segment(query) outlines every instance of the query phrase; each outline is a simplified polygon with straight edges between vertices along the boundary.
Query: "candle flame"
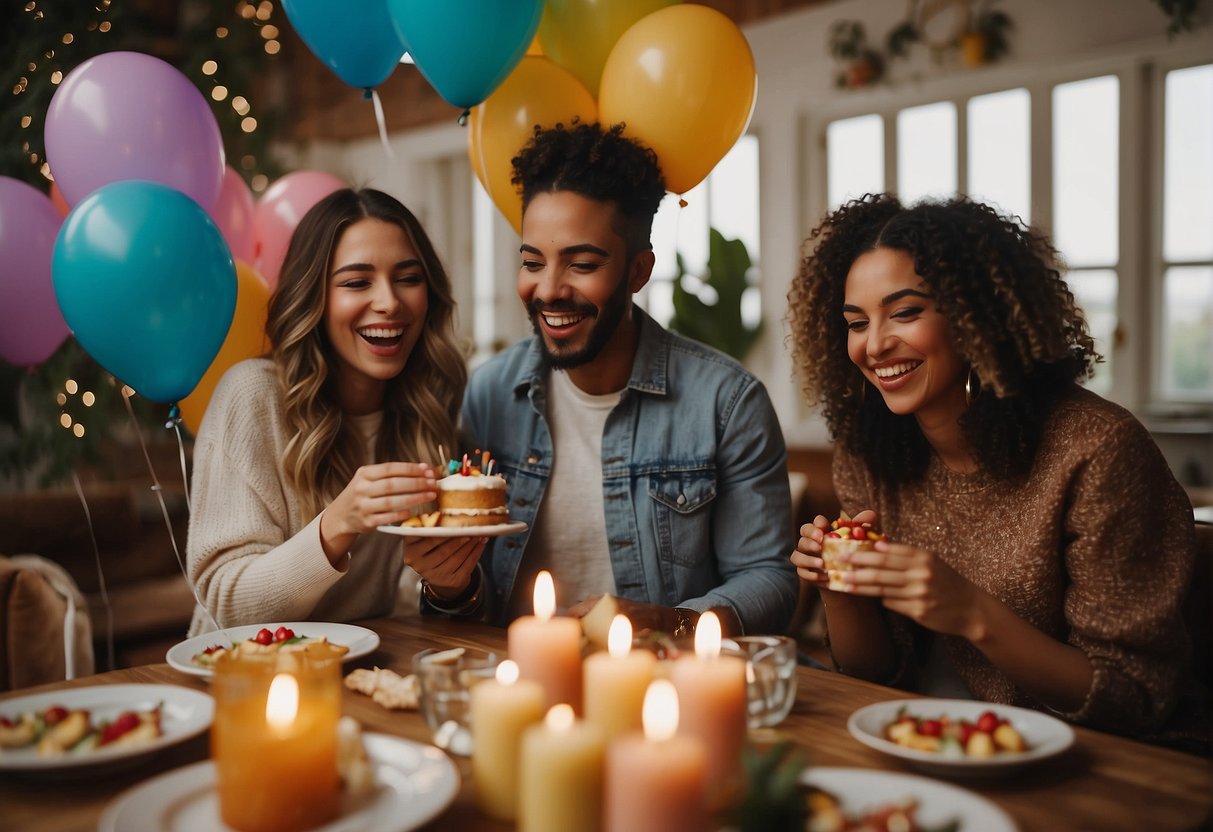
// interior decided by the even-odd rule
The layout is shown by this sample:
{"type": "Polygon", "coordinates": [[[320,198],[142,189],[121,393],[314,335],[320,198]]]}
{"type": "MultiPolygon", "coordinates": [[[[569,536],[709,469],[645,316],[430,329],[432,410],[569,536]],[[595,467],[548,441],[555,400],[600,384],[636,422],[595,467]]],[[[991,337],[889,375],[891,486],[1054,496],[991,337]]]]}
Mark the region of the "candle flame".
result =
{"type": "Polygon", "coordinates": [[[609,629],[608,636],[608,649],[609,655],[615,658],[626,657],[630,652],[632,640],[632,629],[629,618],[622,614],[616,614],[609,629]]]}
{"type": "Polygon", "coordinates": [[[721,647],[722,633],[720,622],[716,614],[709,610],[701,615],[696,626],[695,639],[695,655],[702,659],[710,659],[719,656],[721,647]]]}
{"type": "Polygon", "coordinates": [[[267,723],[274,727],[283,728],[287,727],[293,723],[298,712],[299,696],[298,683],[294,676],[286,673],[279,673],[272,680],[267,698],[265,714],[267,723]]]}
{"type": "Polygon", "coordinates": [[[677,731],[679,716],[679,704],[676,689],[670,681],[662,679],[651,682],[645,694],[642,713],[642,722],[646,738],[652,741],[664,741],[672,737],[677,731]]]}
{"type": "Polygon", "coordinates": [[[543,621],[549,620],[554,616],[556,605],[554,584],[551,574],[547,570],[543,570],[538,573],[535,581],[534,594],[534,612],[536,617],[543,621]]]}
{"type": "Polygon", "coordinates": [[[575,720],[575,715],[571,705],[562,703],[554,706],[549,710],[545,718],[545,724],[548,730],[557,733],[566,733],[571,729],[575,720]]]}
{"type": "Polygon", "coordinates": [[[520,675],[520,671],[517,663],[511,660],[505,660],[500,663],[496,669],[495,674],[496,681],[501,684],[506,686],[513,685],[518,679],[520,675]]]}

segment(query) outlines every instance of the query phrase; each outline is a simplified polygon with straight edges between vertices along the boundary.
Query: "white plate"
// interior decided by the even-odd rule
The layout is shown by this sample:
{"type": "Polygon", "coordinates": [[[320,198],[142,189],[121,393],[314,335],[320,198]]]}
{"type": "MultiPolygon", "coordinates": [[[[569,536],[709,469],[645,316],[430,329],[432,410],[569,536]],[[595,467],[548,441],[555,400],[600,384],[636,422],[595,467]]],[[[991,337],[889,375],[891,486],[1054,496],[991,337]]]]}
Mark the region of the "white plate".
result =
{"type": "MultiPolygon", "coordinates": [[[[310,832],[331,832],[357,830],[361,832],[404,832],[420,827],[441,813],[455,798],[461,785],[457,768],[443,752],[434,747],[383,734],[364,734],[363,741],[373,762],[378,786],[374,793],[357,799],[343,799],[339,818],[310,832]]],[[[161,774],[120,794],[107,806],[97,826],[100,832],[216,832],[230,829],[221,822],[214,763],[209,760],[161,774]]]]}
{"type": "Polygon", "coordinates": [[[527,530],[528,526],[525,522],[518,521],[510,523],[481,526],[459,527],[425,527],[390,525],[378,527],[378,531],[390,534],[406,537],[448,538],[467,537],[489,537],[516,534],[527,530]]]}
{"type": "Polygon", "coordinates": [[[844,813],[857,814],[909,798],[916,799],[919,805],[916,817],[922,827],[937,827],[954,820],[959,821],[958,832],[1015,832],[1018,828],[1012,819],[996,805],[983,797],[955,786],[918,776],[892,772],[854,768],[810,767],[801,780],[833,794],[840,800],[844,813]]]}
{"type": "Polygon", "coordinates": [[[228,645],[251,638],[263,627],[273,632],[280,626],[285,626],[301,636],[326,638],[330,643],[346,646],[350,649],[343,657],[344,662],[367,655],[379,646],[380,638],[374,631],[351,624],[319,622],[299,622],[295,621],[259,624],[231,627],[206,633],[176,644],[166,654],[167,664],[187,674],[211,677],[214,669],[193,664],[192,658],[212,645],[228,645]]]}
{"type": "Polygon", "coordinates": [[[1029,764],[1060,754],[1073,744],[1075,736],[1071,727],[1058,719],[1037,711],[979,701],[922,698],[894,700],[877,703],[854,711],[848,721],[848,729],[853,737],[869,747],[904,760],[922,771],[943,776],[973,776],[1003,774],[1029,764]],[[906,748],[884,738],[885,728],[897,719],[898,712],[904,706],[907,714],[919,718],[936,718],[941,716],[974,721],[987,709],[1009,721],[1024,739],[1028,749],[1023,752],[1000,753],[988,758],[952,757],[939,753],[906,748]]]}
{"type": "Polygon", "coordinates": [[[23,712],[38,711],[57,705],[70,709],[89,710],[94,725],[111,720],[126,710],[150,710],[162,704],[161,721],[162,735],[149,743],[132,746],[118,745],[52,757],[39,756],[35,748],[5,749],[0,755],[0,771],[52,771],[60,773],[108,765],[150,754],[198,735],[209,727],[213,719],[214,701],[208,694],[180,686],[152,684],[115,684],[65,689],[0,701],[0,715],[12,718],[23,712]]]}

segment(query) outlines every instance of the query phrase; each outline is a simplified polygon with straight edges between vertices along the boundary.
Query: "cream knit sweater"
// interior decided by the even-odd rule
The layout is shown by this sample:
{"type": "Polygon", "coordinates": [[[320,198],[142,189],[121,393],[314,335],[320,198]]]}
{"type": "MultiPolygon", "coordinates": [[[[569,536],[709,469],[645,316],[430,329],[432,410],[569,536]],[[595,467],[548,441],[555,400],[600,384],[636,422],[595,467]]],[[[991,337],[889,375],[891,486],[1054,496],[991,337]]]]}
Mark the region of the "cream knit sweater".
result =
{"type": "MultiPolygon", "coordinates": [[[[281,465],[288,437],[273,365],[268,359],[252,359],[233,366],[216,386],[196,439],[187,556],[188,575],[198,594],[221,627],[295,620],[344,621],[390,614],[399,604],[416,610],[415,575],[410,569],[400,592],[403,567],[401,538],[380,534],[364,534],[353,543],[346,572],[333,568],[323,550],[319,534],[319,517],[303,516],[298,496],[286,483],[281,465]]],[[[201,609],[196,609],[190,632],[193,636],[215,628],[201,609]]],[[[373,430],[367,434],[368,462],[375,442],[373,430]]]]}

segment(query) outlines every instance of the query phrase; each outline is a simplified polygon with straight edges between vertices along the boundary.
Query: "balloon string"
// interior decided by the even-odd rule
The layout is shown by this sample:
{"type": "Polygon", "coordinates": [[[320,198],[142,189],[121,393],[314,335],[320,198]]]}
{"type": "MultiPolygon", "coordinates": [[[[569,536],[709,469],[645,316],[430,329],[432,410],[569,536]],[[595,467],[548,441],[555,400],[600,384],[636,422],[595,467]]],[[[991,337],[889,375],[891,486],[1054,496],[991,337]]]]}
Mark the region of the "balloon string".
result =
{"type": "Polygon", "coordinates": [[[180,417],[174,414],[179,413],[177,405],[173,405],[173,409],[174,417],[170,419],[169,423],[175,432],[179,450],[179,459],[182,475],[182,479],[186,504],[187,512],[192,514],[192,503],[189,488],[189,479],[187,471],[187,464],[184,443],[180,428],[180,417]]]}
{"type": "Polygon", "coordinates": [[[381,99],[376,90],[372,89],[370,92],[375,114],[380,139],[386,155],[390,161],[395,162],[396,157],[388,139],[385,117],[381,99]]]}
{"type": "Polygon", "coordinates": [[[184,561],[181,555],[174,535],[171,521],[163,495],[163,491],[158,479],[128,396],[123,394],[122,399],[129,416],[150,473],[153,484],[151,490],[156,494],[172,547],[183,576],[197,604],[202,610],[214,630],[222,630],[201,599],[196,588],[189,578],[184,561]]]}
{"type": "Polygon", "coordinates": [[[84,492],[76,472],[72,470],[72,480],[83,507],[84,512],[94,553],[99,585],[99,591],[106,617],[106,624],[107,670],[116,670],[114,644],[114,625],[112,608],[108,594],[98,544],[96,539],[90,511],[84,492]]]}

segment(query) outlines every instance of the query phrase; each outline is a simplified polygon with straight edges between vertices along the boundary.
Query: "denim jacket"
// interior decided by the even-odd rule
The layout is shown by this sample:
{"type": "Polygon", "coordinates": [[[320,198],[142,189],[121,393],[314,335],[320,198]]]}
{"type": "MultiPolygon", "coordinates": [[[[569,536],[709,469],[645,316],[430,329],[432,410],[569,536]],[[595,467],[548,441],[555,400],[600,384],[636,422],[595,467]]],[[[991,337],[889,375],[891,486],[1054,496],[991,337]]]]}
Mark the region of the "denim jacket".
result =
{"type": "MultiPolygon", "coordinates": [[[[631,600],[703,611],[712,607],[731,607],[747,633],[781,633],[786,629],[797,601],[798,582],[788,556],[794,545],[785,446],[774,409],[761,382],[732,359],[664,329],[638,308],[633,308],[640,337],[631,375],[619,402],[606,421],[602,443],[602,483],[607,535],[617,595],[631,600]]],[[[508,481],[511,518],[533,527],[550,474],[553,448],[546,416],[547,372],[536,336],[517,343],[478,369],[470,380],[463,404],[463,427],[476,446],[490,450],[508,481]]],[[[488,580],[489,619],[501,625],[530,533],[491,538],[482,560],[488,580]]]]}

